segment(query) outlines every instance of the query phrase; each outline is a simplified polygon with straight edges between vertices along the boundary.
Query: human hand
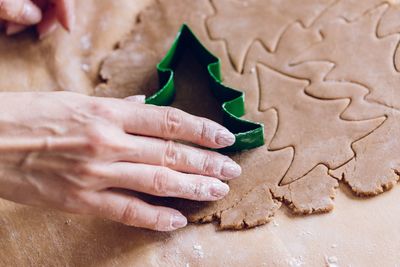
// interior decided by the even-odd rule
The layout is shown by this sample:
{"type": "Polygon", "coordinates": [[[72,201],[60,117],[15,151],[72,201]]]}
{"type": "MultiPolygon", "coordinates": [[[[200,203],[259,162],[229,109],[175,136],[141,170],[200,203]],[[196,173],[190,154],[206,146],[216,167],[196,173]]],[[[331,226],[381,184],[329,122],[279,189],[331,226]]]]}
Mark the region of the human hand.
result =
{"type": "Polygon", "coordinates": [[[6,34],[10,35],[18,33],[24,30],[29,26],[35,25],[39,34],[39,38],[43,38],[53,31],[58,27],[58,23],[67,30],[70,31],[74,22],[74,4],[73,0],[0,0],[0,29],[2,25],[5,28],[6,34]]]}
{"type": "Polygon", "coordinates": [[[0,93],[0,197],[17,202],[30,205],[55,208],[72,213],[89,214],[107,218],[129,225],[163,231],[169,231],[184,227],[187,223],[186,218],[178,211],[170,208],[151,205],[134,196],[133,192],[141,192],[153,195],[183,198],[201,201],[214,201],[222,198],[229,192],[229,186],[219,180],[228,180],[239,176],[241,172],[240,166],[227,157],[215,152],[175,142],[170,140],[180,140],[211,148],[219,148],[231,145],[235,142],[234,135],[218,124],[210,120],[190,115],[182,111],[169,107],[159,107],[121,99],[91,97],[69,92],[58,92],[54,93],[0,93]]]}

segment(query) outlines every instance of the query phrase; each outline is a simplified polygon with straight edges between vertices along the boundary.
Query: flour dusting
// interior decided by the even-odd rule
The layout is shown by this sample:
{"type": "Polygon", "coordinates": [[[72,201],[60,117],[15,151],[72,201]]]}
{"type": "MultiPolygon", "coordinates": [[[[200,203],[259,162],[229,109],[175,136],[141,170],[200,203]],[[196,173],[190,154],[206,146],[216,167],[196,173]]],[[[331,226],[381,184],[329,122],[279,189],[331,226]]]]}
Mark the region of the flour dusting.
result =
{"type": "Polygon", "coordinates": [[[204,257],[204,253],[203,249],[201,245],[193,245],[193,249],[194,253],[195,254],[197,258],[202,258],[204,257]]]}

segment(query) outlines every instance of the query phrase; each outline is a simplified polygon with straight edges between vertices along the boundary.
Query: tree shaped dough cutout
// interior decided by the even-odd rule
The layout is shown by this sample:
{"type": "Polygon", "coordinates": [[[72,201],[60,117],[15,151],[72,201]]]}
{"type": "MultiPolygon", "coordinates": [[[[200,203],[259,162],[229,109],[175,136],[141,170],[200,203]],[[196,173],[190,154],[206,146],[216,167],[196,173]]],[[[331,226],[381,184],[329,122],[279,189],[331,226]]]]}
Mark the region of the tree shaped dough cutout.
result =
{"type": "Polygon", "coordinates": [[[260,110],[277,109],[279,125],[270,145],[270,149],[281,149],[285,147],[293,147],[295,151],[294,159],[281,184],[287,184],[305,175],[317,165],[321,163],[331,168],[336,168],[350,160],[354,155],[351,146],[353,142],[367,135],[375,129],[383,122],[384,118],[362,121],[345,121],[340,118],[340,113],[348,106],[348,100],[322,100],[311,97],[305,94],[304,89],[309,83],[303,80],[294,79],[272,70],[262,65],[257,66],[260,85],[260,110]]]}

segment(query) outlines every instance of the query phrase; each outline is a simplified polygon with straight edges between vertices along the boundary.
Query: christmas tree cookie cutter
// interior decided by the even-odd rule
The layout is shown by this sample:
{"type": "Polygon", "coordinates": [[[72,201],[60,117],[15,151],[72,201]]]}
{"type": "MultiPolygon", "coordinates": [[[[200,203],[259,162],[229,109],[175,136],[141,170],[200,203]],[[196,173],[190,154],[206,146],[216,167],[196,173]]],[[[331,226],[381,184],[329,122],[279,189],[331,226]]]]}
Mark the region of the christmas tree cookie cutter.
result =
{"type": "Polygon", "coordinates": [[[258,147],[264,145],[264,125],[259,123],[252,122],[241,118],[245,113],[245,93],[225,86],[222,82],[221,65],[220,59],[207,50],[186,24],[183,24],[180,29],[170,49],[165,56],[157,66],[159,81],[159,90],[153,95],[146,99],[146,104],[150,104],[164,106],[170,105],[174,99],[176,90],[174,83],[174,69],[180,57],[185,49],[190,49],[198,61],[207,68],[209,79],[209,85],[212,93],[221,105],[223,113],[223,125],[233,133],[235,134],[236,140],[234,144],[223,150],[232,151],[239,151],[258,147]]]}

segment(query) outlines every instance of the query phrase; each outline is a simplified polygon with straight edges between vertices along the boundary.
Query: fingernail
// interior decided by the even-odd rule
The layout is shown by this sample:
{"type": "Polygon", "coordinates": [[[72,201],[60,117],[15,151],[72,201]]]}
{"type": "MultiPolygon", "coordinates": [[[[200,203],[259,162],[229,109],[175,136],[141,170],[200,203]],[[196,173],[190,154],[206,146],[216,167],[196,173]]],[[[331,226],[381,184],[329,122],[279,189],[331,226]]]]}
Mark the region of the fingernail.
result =
{"type": "Polygon", "coordinates": [[[13,23],[9,23],[6,28],[6,35],[13,35],[18,33],[24,30],[26,27],[27,26],[13,23]]]}
{"type": "Polygon", "coordinates": [[[23,22],[23,23],[30,24],[36,24],[40,22],[42,18],[42,15],[40,10],[37,6],[33,4],[29,1],[25,1],[23,8],[22,18],[23,22]]]}
{"type": "Polygon", "coordinates": [[[219,183],[215,183],[211,185],[210,190],[210,192],[212,196],[217,198],[221,198],[227,195],[229,191],[229,187],[227,184],[220,182],[219,183]]]}
{"type": "Polygon", "coordinates": [[[133,96],[130,96],[125,98],[125,100],[135,102],[141,103],[145,103],[145,97],[146,99],[145,95],[137,95],[133,96]]]}
{"type": "Polygon", "coordinates": [[[180,215],[174,215],[172,218],[172,227],[175,229],[177,229],[185,227],[187,224],[187,220],[184,216],[180,215]]]}
{"type": "Polygon", "coordinates": [[[218,130],[217,134],[216,135],[216,142],[217,144],[225,147],[228,146],[233,145],[235,141],[235,135],[226,130],[218,130]]]}
{"type": "Polygon", "coordinates": [[[236,163],[232,161],[226,161],[223,165],[221,173],[224,177],[229,178],[235,178],[241,175],[241,167],[236,163]]]}

